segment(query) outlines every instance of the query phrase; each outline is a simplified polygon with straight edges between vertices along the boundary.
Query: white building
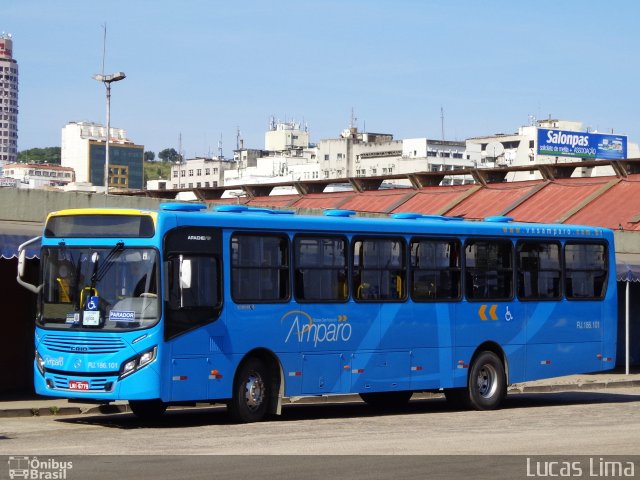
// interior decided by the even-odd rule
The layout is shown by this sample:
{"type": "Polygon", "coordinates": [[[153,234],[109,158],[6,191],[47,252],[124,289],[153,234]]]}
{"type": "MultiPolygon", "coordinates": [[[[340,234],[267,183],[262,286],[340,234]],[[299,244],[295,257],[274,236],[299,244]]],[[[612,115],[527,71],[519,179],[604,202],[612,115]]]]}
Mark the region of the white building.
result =
{"type": "Polygon", "coordinates": [[[269,129],[265,135],[265,150],[241,149],[234,151],[234,165],[225,171],[223,181],[225,186],[262,183],[274,183],[303,180],[321,179],[316,148],[309,144],[309,133],[296,122],[277,122],[271,118],[269,129]]]}
{"type": "Polygon", "coordinates": [[[2,33],[0,36],[0,165],[6,163],[15,163],[17,160],[18,116],[18,63],[13,57],[13,44],[11,34],[2,33]]]}
{"type": "MultiPolygon", "coordinates": [[[[312,180],[343,179],[350,177],[367,177],[429,171],[444,171],[474,167],[466,152],[464,142],[433,140],[425,138],[394,140],[393,135],[385,133],[360,132],[354,127],[346,128],[338,138],[320,140],[316,146],[310,145],[308,132],[295,123],[272,124],[265,136],[265,150],[255,150],[241,149],[234,152],[235,166],[224,173],[224,186],[234,185],[312,180]]],[[[474,182],[470,176],[445,177],[442,184],[474,182]]],[[[396,180],[391,183],[409,186],[409,181],[396,180]]]]}
{"type": "MultiPolygon", "coordinates": [[[[421,138],[394,140],[391,134],[359,132],[353,127],[343,131],[339,139],[321,139],[318,144],[318,157],[322,174],[321,178],[369,177],[430,171],[443,171],[470,168],[474,166],[466,152],[464,142],[421,138]]],[[[467,178],[457,177],[453,179],[445,177],[443,184],[468,182],[472,182],[471,176],[467,178]]]]}
{"type": "MultiPolygon", "coordinates": [[[[61,150],[61,165],[75,170],[76,181],[80,183],[90,183],[95,186],[104,186],[104,176],[106,141],[107,130],[105,126],[97,123],[89,122],[70,122],[62,129],[61,150]]],[[[143,161],[144,149],[143,145],[137,145],[127,138],[126,130],[119,128],[110,128],[109,143],[109,186],[118,189],[140,189],[144,188],[143,179],[143,161]]]]}
{"type": "Polygon", "coordinates": [[[307,129],[302,130],[300,124],[295,122],[284,122],[276,121],[272,118],[270,122],[269,130],[265,134],[265,150],[272,152],[282,152],[308,148],[309,144],[309,135],[307,129]]]}
{"type": "Polygon", "coordinates": [[[4,177],[16,179],[17,187],[24,188],[39,189],[49,187],[62,187],[74,181],[74,173],[73,169],[56,165],[46,164],[35,164],[13,163],[4,166],[4,177]]]}
{"type": "Polygon", "coordinates": [[[171,189],[198,188],[215,187],[222,186],[224,181],[225,171],[234,167],[234,163],[223,158],[215,158],[197,157],[180,163],[173,164],[171,168],[171,189]]]}
{"type": "MultiPolygon", "coordinates": [[[[599,134],[584,128],[582,122],[552,119],[534,122],[530,125],[520,127],[516,133],[510,134],[497,134],[489,136],[475,137],[466,140],[466,149],[470,159],[480,167],[523,166],[535,166],[541,164],[567,163],[576,161],[602,159],[596,154],[586,153],[584,158],[575,153],[574,147],[580,143],[592,142],[586,137],[604,137],[603,142],[608,142],[610,137],[623,137],[626,143],[626,136],[617,136],[613,134],[599,134]],[[569,139],[566,145],[558,143],[559,154],[549,154],[546,149],[540,154],[539,133],[562,136],[569,139]]],[[[573,174],[574,177],[580,176],[587,177],[609,175],[615,174],[610,166],[576,169],[573,174]]],[[[509,181],[517,181],[538,179],[542,178],[538,170],[511,172],[505,180],[509,181]]],[[[637,144],[627,142],[627,153],[626,158],[636,158],[640,156],[640,151],[637,144]]]]}

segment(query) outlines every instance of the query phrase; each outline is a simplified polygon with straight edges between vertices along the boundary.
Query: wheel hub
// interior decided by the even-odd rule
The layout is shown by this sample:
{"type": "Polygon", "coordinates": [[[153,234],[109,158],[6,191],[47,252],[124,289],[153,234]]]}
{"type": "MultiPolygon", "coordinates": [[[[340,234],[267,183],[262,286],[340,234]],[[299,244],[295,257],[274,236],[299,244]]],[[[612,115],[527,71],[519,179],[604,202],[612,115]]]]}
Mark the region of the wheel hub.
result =
{"type": "Polygon", "coordinates": [[[247,407],[252,411],[255,411],[260,408],[264,401],[264,394],[265,392],[264,383],[259,374],[255,373],[250,374],[245,384],[245,399],[247,407]]]}
{"type": "Polygon", "coordinates": [[[493,366],[489,365],[485,365],[479,369],[476,382],[479,394],[484,398],[488,398],[492,397],[495,393],[498,387],[497,378],[497,372],[493,366]]]}

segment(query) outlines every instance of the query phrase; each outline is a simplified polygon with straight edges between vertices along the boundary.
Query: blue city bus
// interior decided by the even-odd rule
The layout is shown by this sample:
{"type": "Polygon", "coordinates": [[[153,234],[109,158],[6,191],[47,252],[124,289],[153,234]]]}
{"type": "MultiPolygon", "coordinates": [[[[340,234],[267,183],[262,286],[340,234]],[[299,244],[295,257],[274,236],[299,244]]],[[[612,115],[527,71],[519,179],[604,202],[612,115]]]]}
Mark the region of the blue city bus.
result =
{"type": "Polygon", "coordinates": [[[35,391],[42,395],[103,402],[126,400],[139,418],[159,417],[169,405],[191,402],[224,402],[235,421],[252,422],[280,412],[284,397],[355,394],[371,405],[396,405],[408,402],[413,392],[440,391],[453,405],[481,410],[497,409],[506,395],[508,384],[571,374],[608,370],[615,366],[617,310],[613,233],[608,229],[585,226],[517,223],[506,217],[491,217],[481,221],[407,213],[382,218],[360,217],[347,210],[328,210],[317,216],[231,204],[208,209],[206,205],[166,203],[158,211],[129,209],[74,209],[49,213],[41,242],[41,264],[38,286],[24,281],[24,244],[21,248],[18,281],[38,294],[35,340],[35,391]]]}

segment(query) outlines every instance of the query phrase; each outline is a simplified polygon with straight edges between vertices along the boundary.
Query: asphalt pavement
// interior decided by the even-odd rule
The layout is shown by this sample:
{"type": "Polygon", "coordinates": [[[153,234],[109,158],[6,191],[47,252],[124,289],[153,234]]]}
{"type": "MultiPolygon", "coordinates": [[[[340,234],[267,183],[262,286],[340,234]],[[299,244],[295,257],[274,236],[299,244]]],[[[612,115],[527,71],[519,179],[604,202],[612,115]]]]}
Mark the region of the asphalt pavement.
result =
{"type": "MultiPolygon", "coordinates": [[[[21,417],[63,415],[124,413],[130,411],[126,401],[117,401],[106,405],[73,402],[65,399],[39,396],[34,394],[0,394],[0,417],[21,417]]],[[[510,385],[509,394],[593,390],[601,390],[606,389],[640,387],[640,368],[635,368],[628,375],[622,370],[613,370],[609,372],[573,375],[510,385]]],[[[359,397],[355,395],[342,395],[344,396],[294,397],[285,399],[285,403],[318,403],[359,401],[359,397]]],[[[416,393],[413,398],[428,398],[440,394],[416,393]]],[[[195,404],[194,406],[205,406],[210,404],[195,404]]]]}

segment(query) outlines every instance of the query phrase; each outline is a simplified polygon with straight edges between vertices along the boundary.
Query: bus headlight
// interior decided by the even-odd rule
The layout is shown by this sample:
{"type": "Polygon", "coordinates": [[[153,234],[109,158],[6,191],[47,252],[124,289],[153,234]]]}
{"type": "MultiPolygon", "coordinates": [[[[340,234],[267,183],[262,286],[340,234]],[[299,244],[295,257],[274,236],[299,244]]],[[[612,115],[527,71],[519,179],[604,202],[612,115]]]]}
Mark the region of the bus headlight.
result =
{"type": "Polygon", "coordinates": [[[39,371],[42,375],[44,375],[45,365],[45,363],[43,359],[39,354],[37,350],[35,352],[35,359],[36,365],[39,371]]]}
{"type": "Polygon", "coordinates": [[[119,377],[121,378],[125,377],[149,364],[156,358],[157,352],[157,346],[155,346],[129,359],[123,363],[120,369],[120,373],[119,377]]]}

